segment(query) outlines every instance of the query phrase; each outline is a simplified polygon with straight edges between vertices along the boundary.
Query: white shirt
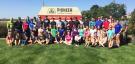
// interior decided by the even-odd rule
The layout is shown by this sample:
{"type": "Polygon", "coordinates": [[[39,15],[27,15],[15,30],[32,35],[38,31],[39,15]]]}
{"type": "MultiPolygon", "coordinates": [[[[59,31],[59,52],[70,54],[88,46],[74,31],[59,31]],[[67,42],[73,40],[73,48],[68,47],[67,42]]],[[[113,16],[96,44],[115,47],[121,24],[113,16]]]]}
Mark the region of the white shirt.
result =
{"type": "Polygon", "coordinates": [[[96,32],[96,29],[90,29],[90,35],[93,37],[96,32]]]}
{"type": "Polygon", "coordinates": [[[77,36],[79,35],[75,36],[75,41],[79,41],[81,38],[81,36],[77,36]]]}

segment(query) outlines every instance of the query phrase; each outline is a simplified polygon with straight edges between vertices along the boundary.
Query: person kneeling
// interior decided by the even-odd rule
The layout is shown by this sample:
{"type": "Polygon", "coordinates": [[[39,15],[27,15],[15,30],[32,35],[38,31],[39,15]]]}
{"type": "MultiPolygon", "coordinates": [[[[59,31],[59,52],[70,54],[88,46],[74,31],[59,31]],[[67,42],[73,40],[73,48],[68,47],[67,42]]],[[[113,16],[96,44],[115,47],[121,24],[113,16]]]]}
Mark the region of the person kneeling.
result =
{"type": "Polygon", "coordinates": [[[81,42],[81,35],[80,37],[78,33],[75,37],[75,41],[76,45],[74,46],[78,46],[81,42]]]}
{"type": "Polygon", "coordinates": [[[12,44],[14,40],[14,38],[10,35],[12,34],[8,34],[6,38],[6,43],[10,46],[12,46],[12,44]]]}
{"type": "Polygon", "coordinates": [[[72,43],[72,35],[71,37],[70,33],[69,31],[65,37],[65,42],[64,43],[68,45],[71,45],[72,43]]]}

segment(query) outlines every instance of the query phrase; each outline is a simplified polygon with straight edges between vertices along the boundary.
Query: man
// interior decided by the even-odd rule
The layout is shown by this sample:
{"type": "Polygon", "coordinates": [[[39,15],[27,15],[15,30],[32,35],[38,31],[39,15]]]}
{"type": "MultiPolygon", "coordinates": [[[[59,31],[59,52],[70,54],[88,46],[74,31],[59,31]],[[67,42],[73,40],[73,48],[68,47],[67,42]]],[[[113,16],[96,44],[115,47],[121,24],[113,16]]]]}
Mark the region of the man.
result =
{"type": "Polygon", "coordinates": [[[13,18],[11,18],[10,21],[7,22],[7,26],[8,32],[9,34],[10,32],[12,37],[14,33],[14,25],[13,18]]]}
{"type": "Polygon", "coordinates": [[[56,28],[56,24],[55,19],[54,17],[50,24],[52,28],[53,27],[55,26],[56,28]]]}
{"type": "Polygon", "coordinates": [[[62,26],[62,22],[60,17],[59,19],[60,20],[56,22],[56,27],[61,27],[62,26]]]}
{"type": "Polygon", "coordinates": [[[120,45],[120,34],[122,30],[122,27],[120,23],[119,22],[118,20],[116,26],[115,24],[115,29],[116,39],[116,43],[119,48],[120,45]]]}
{"type": "Polygon", "coordinates": [[[48,18],[48,16],[46,16],[44,20],[44,25],[45,29],[47,27],[49,27],[50,21],[48,18]]]}
{"type": "Polygon", "coordinates": [[[106,29],[107,30],[108,30],[110,22],[109,22],[107,18],[105,18],[105,22],[104,20],[102,27],[106,29]]]}
{"type": "Polygon", "coordinates": [[[96,28],[100,27],[101,29],[102,25],[102,20],[101,22],[100,17],[98,17],[98,21],[97,19],[95,24],[96,28]]]}
{"type": "Polygon", "coordinates": [[[24,32],[22,30],[22,22],[21,17],[18,17],[18,20],[16,21],[14,27],[15,25],[15,30],[20,33],[24,32]]]}
{"type": "Polygon", "coordinates": [[[57,30],[55,26],[54,25],[51,29],[51,38],[50,39],[52,40],[49,40],[53,43],[55,43],[56,40],[57,30]]]}
{"type": "Polygon", "coordinates": [[[89,27],[91,28],[95,26],[95,19],[93,17],[89,23],[89,27]]]}
{"type": "Polygon", "coordinates": [[[74,24],[73,19],[71,17],[70,20],[68,23],[69,28],[72,29],[74,24]]]}
{"type": "Polygon", "coordinates": [[[34,30],[35,26],[33,25],[35,25],[33,21],[33,20],[32,18],[29,24],[29,27],[30,31],[34,30]]]}
{"type": "Polygon", "coordinates": [[[83,23],[84,27],[85,28],[87,27],[85,26],[89,26],[89,20],[88,19],[83,23]]]}
{"type": "Polygon", "coordinates": [[[68,22],[66,18],[65,17],[64,23],[65,27],[64,25],[65,29],[64,27],[65,30],[67,28],[67,24],[68,22]]]}
{"type": "Polygon", "coordinates": [[[120,23],[122,26],[123,37],[123,41],[126,42],[127,38],[127,33],[128,25],[128,21],[126,16],[124,16],[126,17],[122,16],[120,23]]]}
{"type": "Polygon", "coordinates": [[[78,19],[77,20],[77,16],[73,22],[76,28],[78,28],[78,27],[80,23],[78,19]]]}

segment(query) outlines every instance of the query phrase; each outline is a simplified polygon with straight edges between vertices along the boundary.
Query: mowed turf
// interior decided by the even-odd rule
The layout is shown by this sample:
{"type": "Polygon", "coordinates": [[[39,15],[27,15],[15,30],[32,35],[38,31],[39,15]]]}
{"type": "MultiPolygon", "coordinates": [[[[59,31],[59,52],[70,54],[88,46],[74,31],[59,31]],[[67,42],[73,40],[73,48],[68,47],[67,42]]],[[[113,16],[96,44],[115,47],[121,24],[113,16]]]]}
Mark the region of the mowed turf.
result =
{"type": "Polygon", "coordinates": [[[25,47],[20,46],[16,46],[10,47],[6,45],[4,40],[0,40],[0,64],[135,64],[135,46],[134,44],[130,45],[124,45],[119,48],[109,49],[107,47],[105,48],[100,47],[93,48],[95,47],[90,47],[86,48],[82,45],[78,47],[74,47],[73,45],[69,46],[63,45],[65,44],[57,45],[48,45],[46,46],[42,45],[38,45],[24,46],[25,47]]]}

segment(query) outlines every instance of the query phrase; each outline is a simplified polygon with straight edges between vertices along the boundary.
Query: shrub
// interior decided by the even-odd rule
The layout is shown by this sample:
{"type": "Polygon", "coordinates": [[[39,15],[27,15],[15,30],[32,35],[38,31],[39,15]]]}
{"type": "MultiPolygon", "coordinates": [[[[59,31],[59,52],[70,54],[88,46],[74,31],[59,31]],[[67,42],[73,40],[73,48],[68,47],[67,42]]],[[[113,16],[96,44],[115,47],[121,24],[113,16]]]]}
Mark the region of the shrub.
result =
{"type": "Polygon", "coordinates": [[[6,23],[8,22],[4,21],[0,21],[0,38],[5,38],[6,36],[8,31],[7,30],[6,23]]]}

